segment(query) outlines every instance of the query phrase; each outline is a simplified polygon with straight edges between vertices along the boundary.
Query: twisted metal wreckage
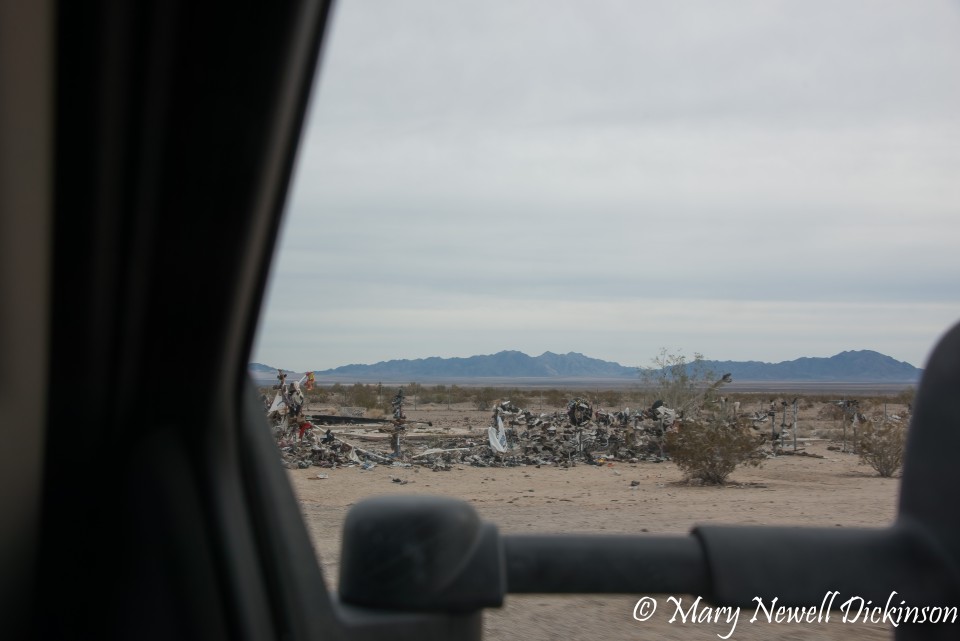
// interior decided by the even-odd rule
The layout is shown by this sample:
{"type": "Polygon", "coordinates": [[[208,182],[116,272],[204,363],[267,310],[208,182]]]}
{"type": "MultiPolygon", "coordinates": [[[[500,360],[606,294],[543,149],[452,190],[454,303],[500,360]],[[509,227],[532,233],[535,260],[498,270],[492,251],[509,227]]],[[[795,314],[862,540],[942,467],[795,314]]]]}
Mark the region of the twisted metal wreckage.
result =
{"type": "MultiPolygon", "coordinates": [[[[328,467],[356,465],[368,469],[380,464],[399,466],[423,465],[436,471],[450,469],[450,465],[495,466],[600,464],[612,461],[637,462],[641,461],[662,462],[668,458],[664,451],[665,434],[681,428],[686,414],[698,414],[700,401],[732,378],[726,375],[710,386],[698,398],[678,409],[668,407],[659,399],[646,409],[607,412],[578,397],[568,402],[565,412],[538,414],[519,407],[507,400],[496,405],[486,435],[433,435],[431,446],[412,442],[405,449],[401,445],[401,437],[411,425],[433,423],[408,420],[404,412],[404,394],[401,388],[392,400],[393,418],[376,419],[353,416],[304,415],[301,385],[307,377],[287,384],[282,370],[278,375],[277,393],[272,403],[265,406],[285,466],[289,468],[328,467]],[[361,448],[342,434],[334,434],[330,426],[380,424],[379,431],[389,434],[390,451],[361,448]]],[[[728,422],[755,427],[768,416],[739,416],[739,403],[734,403],[728,422]]],[[[775,444],[783,438],[786,429],[772,435],[775,444]]]]}
{"type": "Polygon", "coordinates": [[[401,436],[410,425],[422,424],[432,426],[432,422],[409,421],[403,411],[404,399],[403,389],[399,390],[392,401],[393,419],[376,419],[351,416],[323,415],[305,415],[303,411],[305,398],[300,385],[305,382],[304,388],[309,391],[314,385],[313,373],[309,372],[297,381],[286,383],[286,374],[280,369],[277,377],[279,384],[274,386],[277,392],[273,401],[268,404],[269,399],[262,397],[269,420],[286,466],[292,468],[305,468],[315,464],[324,467],[354,464],[371,467],[377,463],[392,463],[402,457],[401,436]],[[318,427],[322,425],[351,425],[381,424],[380,431],[389,434],[393,452],[387,455],[360,448],[337,437],[328,426],[321,438],[318,427]]]}

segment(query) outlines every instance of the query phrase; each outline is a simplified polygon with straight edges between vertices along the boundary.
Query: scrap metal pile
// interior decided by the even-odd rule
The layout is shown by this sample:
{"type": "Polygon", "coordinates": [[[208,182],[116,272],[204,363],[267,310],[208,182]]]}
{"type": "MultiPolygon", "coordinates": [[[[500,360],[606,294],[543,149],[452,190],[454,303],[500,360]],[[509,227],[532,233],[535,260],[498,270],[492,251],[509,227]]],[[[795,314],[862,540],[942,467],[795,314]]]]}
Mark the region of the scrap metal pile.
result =
{"type": "Polygon", "coordinates": [[[311,466],[330,467],[358,465],[367,469],[379,463],[404,466],[410,465],[402,463],[401,437],[409,425],[422,423],[418,421],[409,421],[403,411],[404,397],[402,389],[398,391],[392,402],[393,419],[368,419],[354,416],[304,415],[304,396],[299,385],[306,379],[312,388],[312,380],[306,375],[299,381],[286,383],[286,373],[278,371],[275,399],[271,402],[264,394],[262,400],[285,467],[289,469],[304,469],[311,466]],[[341,425],[378,424],[380,431],[388,434],[392,452],[384,453],[359,447],[337,435],[326,425],[341,425]]]}
{"type": "Polygon", "coordinates": [[[574,398],[568,403],[566,411],[549,414],[536,414],[519,408],[506,401],[495,408],[494,419],[498,426],[503,425],[506,446],[502,452],[493,446],[464,456],[463,461],[474,465],[511,464],[549,464],[570,465],[577,462],[594,463],[616,460],[635,462],[640,460],[665,461],[662,445],[665,434],[678,425],[678,413],[658,401],[648,409],[631,412],[630,408],[615,412],[595,411],[589,402],[581,398],[574,398]]]}
{"type": "MultiPolygon", "coordinates": [[[[563,413],[537,414],[504,400],[495,407],[490,425],[483,434],[443,435],[420,435],[430,439],[429,446],[408,436],[406,449],[400,444],[407,427],[419,422],[408,420],[404,412],[404,395],[401,388],[391,402],[393,417],[389,420],[303,414],[304,397],[297,382],[286,384],[284,372],[279,371],[274,402],[263,399],[285,465],[289,468],[352,466],[371,467],[378,464],[430,466],[435,471],[450,469],[451,465],[494,466],[543,465],[571,466],[578,463],[601,464],[611,461],[638,462],[642,460],[658,462],[666,460],[664,445],[666,434],[681,428],[687,411],[691,416],[686,420],[698,420],[708,396],[733,379],[727,373],[677,409],[669,408],[659,399],[646,409],[608,412],[594,407],[583,398],[572,398],[563,413]],[[345,424],[363,423],[379,424],[379,431],[389,434],[389,451],[364,449],[320,425],[345,424]]],[[[739,402],[734,402],[732,415],[722,411],[711,418],[725,424],[758,427],[758,422],[767,418],[739,416],[739,402]]],[[[719,403],[723,409],[727,400],[721,397],[719,403]]],[[[314,382],[307,377],[307,390],[314,382]]],[[[783,438],[781,434],[773,433],[773,439],[783,438]]],[[[349,439],[364,439],[356,434],[349,439]]]]}
{"type": "Polygon", "coordinates": [[[300,436],[295,434],[290,437],[278,439],[278,445],[284,466],[290,469],[304,469],[313,466],[324,468],[359,466],[364,469],[369,469],[379,464],[410,466],[402,463],[394,456],[369,449],[362,448],[333,434],[330,429],[323,430],[313,424],[300,436]]]}
{"type": "Polygon", "coordinates": [[[393,401],[394,418],[379,430],[390,433],[388,451],[361,448],[344,436],[335,434],[303,416],[301,398],[291,393],[292,385],[284,386],[282,377],[278,395],[268,412],[284,465],[289,468],[390,465],[424,465],[436,471],[450,469],[452,465],[493,466],[541,465],[571,466],[580,463],[600,464],[614,460],[634,462],[645,460],[658,462],[665,460],[662,444],[665,434],[679,424],[679,413],[658,401],[646,410],[608,412],[596,410],[583,398],[570,400],[565,411],[539,415],[504,401],[495,407],[491,425],[485,435],[439,436],[428,446],[409,443],[401,449],[398,438],[406,423],[401,392],[393,401]],[[283,399],[290,396],[289,406],[283,399]]]}

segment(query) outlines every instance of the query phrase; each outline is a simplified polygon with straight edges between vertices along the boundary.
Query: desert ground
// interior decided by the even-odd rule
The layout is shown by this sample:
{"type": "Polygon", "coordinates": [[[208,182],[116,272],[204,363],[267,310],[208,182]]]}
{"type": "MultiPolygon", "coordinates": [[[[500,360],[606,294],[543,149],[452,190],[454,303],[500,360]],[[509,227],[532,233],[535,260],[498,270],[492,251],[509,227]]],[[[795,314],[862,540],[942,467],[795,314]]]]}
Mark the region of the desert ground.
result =
{"type": "MultiPolygon", "coordinates": [[[[367,497],[382,495],[427,494],[457,497],[471,504],[483,518],[496,524],[503,533],[683,534],[699,523],[792,525],[836,527],[883,527],[895,519],[899,478],[881,478],[853,454],[836,450],[840,433],[819,402],[801,404],[798,450],[823,457],[785,455],[768,458],[760,468],[738,468],[723,487],[688,485],[674,463],[616,461],[602,465],[494,467],[454,466],[441,472],[424,466],[400,467],[380,465],[368,470],[352,467],[292,469],[288,474],[329,586],[336,586],[343,520],[351,506],[367,497]]],[[[891,639],[891,627],[881,624],[841,622],[839,612],[824,624],[748,622],[754,611],[744,609],[731,635],[731,624],[669,622],[677,607],[663,595],[655,595],[659,608],[647,622],[635,621],[632,614],[640,595],[548,596],[508,596],[503,608],[484,613],[485,638],[542,641],[557,639],[793,639],[891,639]]],[[[409,419],[431,421],[433,426],[412,430],[405,447],[414,448],[417,440],[483,433],[490,422],[490,414],[465,406],[427,406],[407,411],[409,419]]],[[[345,439],[363,440],[363,447],[374,448],[381,435],[374,429],[334,429],[345,439]]],[[[905,415],[907,408],[890,404],[887,413],[905,415]]],[[[686,608],[694,596],[682,596],[686,608]]]]}

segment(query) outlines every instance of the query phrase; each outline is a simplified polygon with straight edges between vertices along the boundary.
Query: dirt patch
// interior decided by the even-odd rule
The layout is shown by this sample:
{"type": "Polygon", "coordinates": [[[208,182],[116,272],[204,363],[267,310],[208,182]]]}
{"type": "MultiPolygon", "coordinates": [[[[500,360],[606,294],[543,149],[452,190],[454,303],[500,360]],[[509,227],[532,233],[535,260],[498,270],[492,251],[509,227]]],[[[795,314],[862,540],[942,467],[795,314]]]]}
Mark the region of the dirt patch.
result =
{"type": "MultiPolygon", "coordinates": [[[[684,484],[682,475],[673,463],[623,463],[561,467],[553,465],[488,468],[454,465],[442,474],[423,467],[402,468],[383,465],[364,471],[358,467],[323,469],[324,480],[311,480],[319,468],[292,470],[288,473],[329,585],[336,586],[342,523],[351,504],[374,495],[427,494],[458,497],[474,506],[484,519],[496,523],[504,533],[686,534],[695,525],[709,523],[843,527],[880,527],[889,525],[895,517],[900,480],[875,477],[868,468],[860,466],[855,455],[826,450],[828,442],[812,441],[803,444],[807,451],[824,458],[787,456],[768,459],[761,468],[738,469],[724,487],[704,487],[684,484]]],[[[669,623],[675,608],[665,595],[656,595],[660,608],[649,621],[640,623],[631,616],[640,595],[509,596],[504,608],[485,613],[485,638],[536,641],[555,639],[715,639],[731,631],[728,623],[669,623]]],[[[830,623],[805,624],[748,623],[754,612],[744,609],[731,639],[888,639],[890,630],[881,624],[841,623],[837,612],[830,623]]],[[[464,428],[463,414],[452,413],[460,431],[488,425],[489,414],[475,412],[464,428]]],[[[692,604],[692,597],[684,597],[684,608],[692,604]]]]}

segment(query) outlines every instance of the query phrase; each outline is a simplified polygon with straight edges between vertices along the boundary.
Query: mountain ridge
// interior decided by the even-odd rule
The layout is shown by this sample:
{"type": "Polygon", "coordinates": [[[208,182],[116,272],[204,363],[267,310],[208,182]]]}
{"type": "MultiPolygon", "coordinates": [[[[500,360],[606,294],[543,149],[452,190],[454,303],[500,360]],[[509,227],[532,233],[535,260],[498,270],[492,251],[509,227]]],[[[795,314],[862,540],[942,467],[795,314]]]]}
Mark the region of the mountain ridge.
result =
{"type": "MultiPolygon", "coordinates": [[[[589,357],[577,352],[559,354],[548,351],[535,358],[517,350],[504,350],[494,354],[447,358],[433,356],[419,359],[398,359],[369,364],[351,364],[315,372],[319,376],[368,380],[382,378],[419,379],[468,378],[576,378],[619,379],[638,378],[640,368],[589,357]]],[[[717,374],[730,373],[736,381],[903,382],[917,383],[923,371],[910,364],[872,350],[847,350],[829,357],[803,357],[777,363],[754,361],[727,361],[705,360],[701,365],[717,374]]],[[[260,363],[251,363],[248,369],[259,377],[276,372],[276,368],[260,363]]]]}

